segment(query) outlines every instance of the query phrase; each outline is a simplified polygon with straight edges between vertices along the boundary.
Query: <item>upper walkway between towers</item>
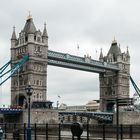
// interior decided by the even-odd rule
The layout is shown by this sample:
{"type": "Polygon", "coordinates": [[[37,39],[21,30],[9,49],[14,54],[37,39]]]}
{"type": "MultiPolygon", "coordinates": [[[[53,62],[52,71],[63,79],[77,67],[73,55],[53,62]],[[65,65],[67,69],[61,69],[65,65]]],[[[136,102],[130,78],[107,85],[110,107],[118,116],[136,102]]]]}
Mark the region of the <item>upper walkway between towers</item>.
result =
{"type": "Polygon", "coordinates": [[[88,56],[81,57],[72,55],[65,53],[57,52],[49,50],[48,51],[48,64],[51,65],[62,67],[74,69],[86,71],[91,72],[99,73],[103,73],[107,71],[119,71],[120,69],[117,64],[114,63],[114,64],[106,62],[103,62],[95,60],[88,56]]]}

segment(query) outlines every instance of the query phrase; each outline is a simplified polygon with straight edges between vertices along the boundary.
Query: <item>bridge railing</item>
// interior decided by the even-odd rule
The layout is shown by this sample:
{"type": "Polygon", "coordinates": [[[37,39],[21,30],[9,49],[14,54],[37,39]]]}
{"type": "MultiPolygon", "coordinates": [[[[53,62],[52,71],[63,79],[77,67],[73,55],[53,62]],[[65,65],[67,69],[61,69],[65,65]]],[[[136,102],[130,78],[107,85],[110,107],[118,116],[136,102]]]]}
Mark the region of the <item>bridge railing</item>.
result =
{"type": "MultiPolygon", "coordinates": [[[[73,124],[33,124],[31,125],[32,131],[32,139],[37,140],[41,139],[43,140],[50,139],[48,138],[60,140],[62,139],[65,140],[70,140],[72,139],[71,126],[73,124]]],[[[86,140],[101,139],[105,140],[106,138],[115,139],[116,139],[116,129],[117,131],[116,125],[103,124],[99,125],[88,124],[84,124],[83,127],[83,132],[81,136],[81,139],[86,140]]],[[[6,123],[5,123],[1,123],[0,125],[3,131],[3,138],[6,139],[13,139],[14,134],[16,134],[17,137],[18,135],[20,139],[26,139],[26,132],[27,124],[6,123]]],[[[126,139],[140,139],[140,125],[119,125],[118,130],[119,128],[119,137],[121,140],[126,139]]]]}

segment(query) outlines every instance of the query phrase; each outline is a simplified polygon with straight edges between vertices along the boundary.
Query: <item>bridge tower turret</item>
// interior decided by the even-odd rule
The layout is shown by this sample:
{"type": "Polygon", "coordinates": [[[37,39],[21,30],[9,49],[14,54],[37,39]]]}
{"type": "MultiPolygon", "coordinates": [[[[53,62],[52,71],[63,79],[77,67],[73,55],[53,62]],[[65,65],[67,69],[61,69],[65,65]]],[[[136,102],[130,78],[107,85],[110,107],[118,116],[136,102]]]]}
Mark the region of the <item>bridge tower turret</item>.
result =
{"type": "Polygon", "coordinates": [[[47,96],[46,98],[47,85],[46,80],[47,82],[47,61],[48,41],[48,37],[46,28],[46,24],[44,27],[43,35],[41,31],[36,29],[35,25],[34,24],[33,19],[30,14],[27,19],[24,27],[19,34],[19,38],[16,38],[15,29],[14,29],[11,40],[11,56],[12,62],[11,67],[15,65],[17,63],[27,54],[29,54],[29,60],[11,79],[11,104],[17,104],[22,106],[26,97],[25,88],[29,81],[34,90],[32,95],[31,97],[31,101],[46,101],[47,96]]]}
{"type": "Polygon", "coordinates": [[[109,63],[117,64],[120,69],[121,70],[117,72],[113,72],[109,71],[104,74],[100,74],[99,76],[100,84],[100,109],[103,111],[112,111],[113,107],[114,107],[115,101],[118,98],[129,98],[129,85],[130,67],[130,57],[128,49],[128,47],[126,53],[124,51],[122,54],[120,47],[120,45],[118,45],[116,40],[114,39],[108,52],[106,56],[103,57],[103,59],[98,59],[106,63],[110,62],[109,63]]]}

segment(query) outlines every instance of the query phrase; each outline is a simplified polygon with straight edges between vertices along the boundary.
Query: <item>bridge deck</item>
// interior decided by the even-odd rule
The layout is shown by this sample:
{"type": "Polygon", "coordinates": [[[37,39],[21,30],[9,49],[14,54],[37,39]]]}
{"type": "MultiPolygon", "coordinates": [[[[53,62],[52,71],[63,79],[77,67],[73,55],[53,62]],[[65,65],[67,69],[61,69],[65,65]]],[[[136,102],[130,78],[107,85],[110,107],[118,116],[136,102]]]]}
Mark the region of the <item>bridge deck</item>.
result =
{"type": "Polygon", "coordinates": [[[105,62],[103,62],[91,59],[91,57],[81,57],[68,54],[52,51],[48,50],[48,64],[51,65],[67,68],[75,69],[80,70],[86,71],[90,72],[103,73],[109,70],[112,71],[119,71],[118,65],[117,64],[113,64],[105,62]]]}

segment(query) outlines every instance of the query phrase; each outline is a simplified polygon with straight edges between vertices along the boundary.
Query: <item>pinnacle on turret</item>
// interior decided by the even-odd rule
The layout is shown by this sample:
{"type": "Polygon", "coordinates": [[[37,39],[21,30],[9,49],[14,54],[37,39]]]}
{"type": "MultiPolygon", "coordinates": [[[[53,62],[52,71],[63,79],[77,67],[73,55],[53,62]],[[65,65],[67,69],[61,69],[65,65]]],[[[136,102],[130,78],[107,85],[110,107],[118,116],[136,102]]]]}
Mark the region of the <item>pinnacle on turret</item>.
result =
{"type": "Polygon", "coordinates": [[[102,47],[101,50],[99,60],[103,59],[102,47]]]}
{"type": "Polygon", "coordinates": [[[129,50],[128,51],[128,47],[127,45],[127,49],[126,53],[128,57],[130,57],[129,50]]]}
{"type": "Polygon", "coordinates": [[[42,37],[43,36],[44,37],[48,37],[47,31],[46,28],[46,23],[44,23],[44,28],[42,37]]]}
{"type": "Polygon", "coordinates": [[[117,42],[115,38],[115,36],[113,42],[112,40],[112,45],[115,44],[117,44],[117,42]]]}
{"type": "Polygon", "coordinates": [[[13,27],[13,31],[12,35],[11,40],[16,40],[17,39],[15,31],[15,26],[13,27]]]}
{"type": "Polygon", "coordinates": [[[119,43],[119,54],[121,54],[121,50],[120,45],[119,43]]]}

